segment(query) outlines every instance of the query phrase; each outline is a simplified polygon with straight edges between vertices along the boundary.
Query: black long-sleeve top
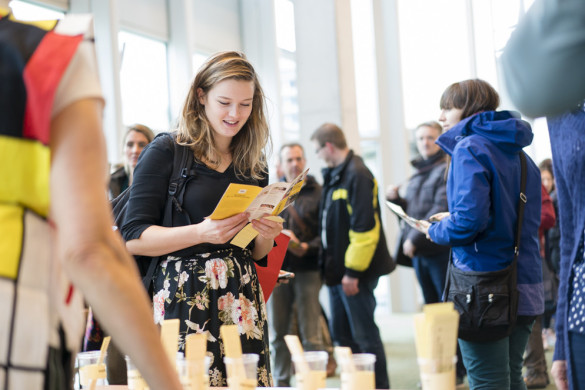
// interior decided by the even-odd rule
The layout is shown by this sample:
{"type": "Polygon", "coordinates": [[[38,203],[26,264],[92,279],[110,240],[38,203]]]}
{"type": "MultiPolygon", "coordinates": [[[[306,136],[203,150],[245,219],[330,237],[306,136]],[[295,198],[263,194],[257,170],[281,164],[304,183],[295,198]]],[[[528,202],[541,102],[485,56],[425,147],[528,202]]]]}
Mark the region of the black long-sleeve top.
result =
{"type": "MultiPolygon", "coordinates": [[[[125,222],[120,230],[123,237],[126,241],[139,238],[145,229],[153,225],[161,225],[163,216],[174,157],[174,148],[168,137],[158,137],[144,149],[139,158],[134,174],[125,222]]],[[[268,185],[268,174],[261,180],[238,177],[232,164],[223,173],[216,171],[195,160],[193,174],[187,182],[182,206],[189,216],[192,224],[201,223],[203,219],[211,214],[230,183],[237,183],[262,186],[268,185]]],[[[220,244],[202,243],[181,251],[181,255],[185,256],[191,253],[204,253],[231,247],[230,243],[220,244]]]]}

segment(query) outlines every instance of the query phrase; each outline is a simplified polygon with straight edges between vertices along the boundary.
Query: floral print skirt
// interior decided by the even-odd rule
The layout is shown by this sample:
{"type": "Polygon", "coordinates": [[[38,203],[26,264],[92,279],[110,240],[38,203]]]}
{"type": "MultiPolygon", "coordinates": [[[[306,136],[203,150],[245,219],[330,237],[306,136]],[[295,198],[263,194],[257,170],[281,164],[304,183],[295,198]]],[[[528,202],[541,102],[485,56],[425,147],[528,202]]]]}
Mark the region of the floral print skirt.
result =
{"type": "Polygon", "coordinates": [[[268,340],[267,318],[262,290],[259,284],[255,267],[249,249],[226,249],[218,251],[181,258],[169,256],[158,265],[154,278],[154,294],[153,298],[155,322],[160,323],[165,319],[180,319],[179,351],[184,351],[185,338],[188,334],[207,332],[207,352],[212,360],[209,370],[210,385],[216,387],[227,386],[226,370],[223,362],[224,352],[223,341],[220,337],[220,325],[238,325],[243,353],[255,353],[259,355],[258,370],[258,385],[266,387],[272,386],[268,340]]]}

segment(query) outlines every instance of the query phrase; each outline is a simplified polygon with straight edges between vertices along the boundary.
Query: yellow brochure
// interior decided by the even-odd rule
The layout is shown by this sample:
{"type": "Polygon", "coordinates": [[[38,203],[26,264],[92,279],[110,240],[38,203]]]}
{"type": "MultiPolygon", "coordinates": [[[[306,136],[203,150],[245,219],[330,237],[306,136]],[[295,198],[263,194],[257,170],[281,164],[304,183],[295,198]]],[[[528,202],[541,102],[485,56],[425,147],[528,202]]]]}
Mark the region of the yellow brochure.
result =
{"type": "Polygon", "coordinates": [[[263,188],[257,186],[231,183],[218,203],[214,211],[208,218],[213,219],[224,219],[245,211],[250,213],[249,221],[260,218],[265,214],[269,214],[275,216],[279,214],[287,207],[294,202],[303,184],[308,171],[308,168],[290,183],[282,182],[273,183],[263,188]]]}
{"type": "Polygon", "coordinates": [[[217,220],[224,219],[245,211],[263,189],[261,187],[250,185],[230,183],[224,194],[220,200],[213,213],[208,218],[217,220]]]}

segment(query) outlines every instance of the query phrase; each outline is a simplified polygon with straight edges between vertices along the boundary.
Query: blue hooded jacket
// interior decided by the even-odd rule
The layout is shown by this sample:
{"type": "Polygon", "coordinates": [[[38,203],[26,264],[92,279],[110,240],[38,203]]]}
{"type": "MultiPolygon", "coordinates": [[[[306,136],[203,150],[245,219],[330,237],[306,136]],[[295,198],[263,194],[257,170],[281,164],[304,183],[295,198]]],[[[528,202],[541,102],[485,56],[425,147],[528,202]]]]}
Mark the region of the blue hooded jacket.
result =
{"type": "MultiPolygon", "coordinates": [[[[450,216],[437,223],[433,223],[429,229],[429,237],[438,244],[452,246],[453,263],[457,268],[468,271],[491,271],[505,268],[513,261],[514,245],[521,177],[519,152],[532,142],[533,135],[529,124],[519,118],[517,114],[507,111],[488,111],[466,118],[437,139],[436,143],[452,157],[447,182],[447,194],[450,216]]],[[[527,180],[526,191],[527,199],[522,227],[518,265],[519,315],[531,316],[542,314],[544,310],[544,296],[542,278],[542,268],[537,234],[540,223],[541,201],[541,182],[539,168],[527,156],[527,180]]]]}

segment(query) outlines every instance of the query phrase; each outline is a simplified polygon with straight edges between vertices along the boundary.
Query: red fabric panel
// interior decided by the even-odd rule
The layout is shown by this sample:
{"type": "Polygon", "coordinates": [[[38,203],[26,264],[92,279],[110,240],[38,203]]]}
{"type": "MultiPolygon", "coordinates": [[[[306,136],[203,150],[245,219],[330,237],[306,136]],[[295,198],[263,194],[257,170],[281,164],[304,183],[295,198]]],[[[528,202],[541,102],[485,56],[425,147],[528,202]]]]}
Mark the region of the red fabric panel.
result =
{"type": "Polygon", "coordinates": [[[268,256],[267,267],[263,267],[256,265],[256,268],[260,285],[263,291],[265,303],[267,302],[276,284],[279,272],[282,266],[285,255],[287,250],[290,237],[282,233],[274,239],[276,244],[269,253],[268,256]]]}
{"type": "Polygon", "coordinates": [[[51,114],[55,93],[62,77],[84,35],[72,36],[59,35],[51,31],[46,34],[24,69],[23,76],[27,92],[27,96],[23,132],[23,137],[40,141],[43,145],[48,145],[50,137],[50,124],[51,114]]]}

